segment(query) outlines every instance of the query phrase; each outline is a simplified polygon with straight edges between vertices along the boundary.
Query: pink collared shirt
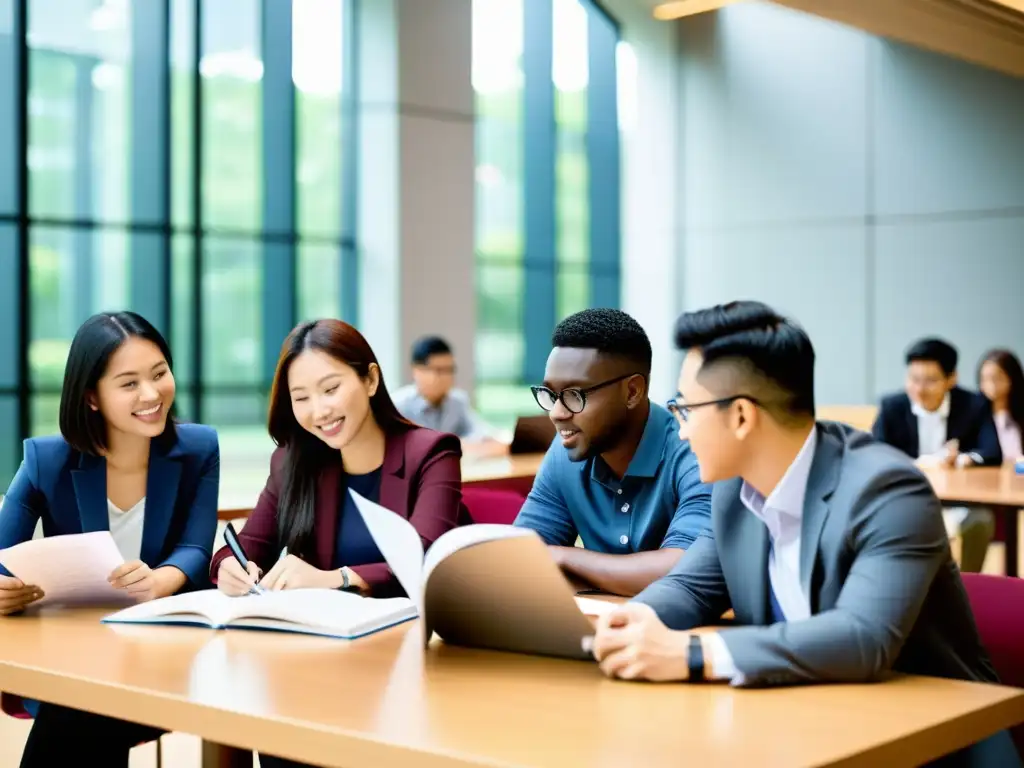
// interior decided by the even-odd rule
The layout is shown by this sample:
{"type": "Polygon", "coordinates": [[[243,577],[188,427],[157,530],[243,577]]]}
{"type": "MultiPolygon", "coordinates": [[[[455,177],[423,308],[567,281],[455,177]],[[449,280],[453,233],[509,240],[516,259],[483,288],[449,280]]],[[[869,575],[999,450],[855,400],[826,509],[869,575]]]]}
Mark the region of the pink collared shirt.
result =
{"type": "Polygon", "coordinates": [[[994,414],[994,418],[1004,462],[1012,462],[1024,455],[1024,449],[1022,449],[1022,442],[1021,427],[1013,421],[1008,411],[1001,411],[994,414]]]}

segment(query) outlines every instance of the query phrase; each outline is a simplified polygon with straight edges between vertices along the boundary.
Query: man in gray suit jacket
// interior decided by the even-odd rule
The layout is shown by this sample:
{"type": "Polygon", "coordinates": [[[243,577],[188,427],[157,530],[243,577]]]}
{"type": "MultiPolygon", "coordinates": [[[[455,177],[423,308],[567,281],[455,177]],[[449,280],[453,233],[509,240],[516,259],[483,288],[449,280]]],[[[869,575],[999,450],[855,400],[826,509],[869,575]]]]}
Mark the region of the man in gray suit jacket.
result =
{"type": "MultiPolygon", "coordinates": [[[[675,680],[726,680],[735,685],[760,686],[814,682],[863,682],[878,679],[890,670],[983,682],[999,681],[982,643],[946,536],[940,504],[927,480],[902,453],[842,424],[814,422],[814,349],[804,331],[759,302],[737,302],[681,316],[677,326],[677,346],[687,351],[679,378],[679,395],[669,405],[697,457],[703,482],[713,482],[712,534],[700,537],[670,573],[648,587],[629,603],[600,619],[592,648],[606,675],[626,679],[675,680]],[[698,635],[687,630],[716,622],[731,607],[738,626],[698,635]]],[[[966,752],[948,758],[953,764],[996,761],[999,766],[1021,764],[1007,733],[1001,733],[966,752]]]]}

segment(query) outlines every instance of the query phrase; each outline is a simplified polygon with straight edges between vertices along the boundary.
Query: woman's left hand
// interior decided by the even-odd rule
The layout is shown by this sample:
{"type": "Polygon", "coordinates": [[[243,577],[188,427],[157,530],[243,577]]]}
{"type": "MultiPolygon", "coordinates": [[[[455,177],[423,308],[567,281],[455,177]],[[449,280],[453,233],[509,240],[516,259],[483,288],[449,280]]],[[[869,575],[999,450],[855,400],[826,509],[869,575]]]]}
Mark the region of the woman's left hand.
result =
{"type": "Polygon", "coordinates": [[[278,561],[270,571],[258,582],[264,589],[277,591],[287,589],[312,588],[332,588],[337,586],[337,571],[323,571],[290,554],[278,561]]]}
{"type": "Polygon", "coordinates": [[[137,602],[144,602],[159,597],[159,580],[153,570],[141,560],[134,560],[125,563],[113,571],[107,579],[114,588],[126,590],[137,602]]]}

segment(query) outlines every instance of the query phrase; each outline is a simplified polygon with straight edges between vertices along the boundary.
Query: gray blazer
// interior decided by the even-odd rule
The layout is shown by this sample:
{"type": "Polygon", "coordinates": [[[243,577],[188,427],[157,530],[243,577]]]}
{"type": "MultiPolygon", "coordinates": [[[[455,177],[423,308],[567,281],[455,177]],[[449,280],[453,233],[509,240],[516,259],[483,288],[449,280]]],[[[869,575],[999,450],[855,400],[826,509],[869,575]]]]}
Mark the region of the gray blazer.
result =
{"type": "Polygon", "coordinates": [[[770,625],[767,527],[740,502],[740,479],[717,483],[712,491],[712,537],[698,538],[672,571],[639,594],[635,600],[652,606],[666,625],[679,630],[715,623],[729,607],[734,610],[738,627],[721,630],[721,636],[748,686],[819,682],[862,682],[879,678],[888,670],[976,681],[997,682],[997,676],[979,636],[958,569],[951,555],[939,502],[927,480],[902,453],[842,424],[819,422],[818,441],[809,477],[802,526],[799,576],[810,601],[810,619],[770,625]]]}

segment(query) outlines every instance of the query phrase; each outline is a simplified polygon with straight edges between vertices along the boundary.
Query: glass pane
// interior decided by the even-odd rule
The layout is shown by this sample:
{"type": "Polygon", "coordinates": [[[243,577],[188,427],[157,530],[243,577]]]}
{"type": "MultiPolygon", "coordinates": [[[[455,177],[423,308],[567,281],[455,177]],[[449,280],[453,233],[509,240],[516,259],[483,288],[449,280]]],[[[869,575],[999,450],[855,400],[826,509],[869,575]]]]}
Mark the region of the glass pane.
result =
{"type": "Polygon", "coordinates": [[[7,489],[22,459],[20,442],[17,438],[18,426],[18,400],[16,396],[4,394],[0,396],[0,489],[7,489]]]}
{"type": "Polygon", "coordinates": [[[0,0],[0,115],[4,116],[0,121],[0,215],[16,213],[18,198],[16,186],[17,182],[17,167],[20,161],[17,155],[18,140],[16,115],[17,111],[17,73],[15,67],[17,59],[17,47],[13,36],[14,14],[14,0],[0,0]]]}
{"type": "Polygon", "coordinates": [[[202,3],[202,57],[201,61],[203,116],[202,199],[205,226],[215,228],[251,232],[260,231],[262,219],[262,77],[260,4],[255,0],[218,0],[202,3]]]}
{"type": "Polygon", "coordinates": [[[482,260],[493,257],[509,260],[522,258],[524,246],[523,197],[523,74],[522,65],[523,43],[523,0],[473,0],[472,82],[476,97],[477,121],[476,144],[476,227],[477,253],[482,260]]]}
{"type": "Polygon", "coordinates": [[[193,366],[195,319],[197,297],[193,289],[195,270],[193,240],[191,235],[174,235],[171,242],[171,329],[169,342],[175,362],[174,375],[179,389],[195,384],[193,366]]]}
{"type": "Polygon", "coordinates": [[[260,381],[262,309],[262,292],[261,245],[255,241],[209,237],[204,241],[202,309],[203,385],[240,384],[254,384],[260,381]]]}
{"type": "Polygon", "coordinates": [[[556,149],[556,258],[559,263],[586,263],[589,256],[588,168],[586,146],[587,122],[587,92],[589,76],[588,53],[588,11],[579,0],[556,0],[553,4],[553,77],[555,88],[556,149]]]}
{"type": "Polygon", "coordinates": [[[195,183],[193,171],[195,147],[194,142],[193,119],[195,39],[195,0],[170,0],[170,56],[171,122],[170,131],[171,153],[171,222],[175,227],[191,227],[194,223],[193,208],[195,196],[195,183]]]}
{"type": "Polygon", "coordinates": [[[518,381],[521,376],[524,347],[523,330],[524,272],[521,266],[481,264],[477,272],[477,312],[476,365],[478,381],[518,381]]]}
{"type": "Polygon", "coordinates": [[[70,342],[80,324],[92,314],[102,311],[115,311],[129,308],[130,281],[127,237],[124,231],[89,230],[82,228],[48,227],[37,226],[30,229],[29,244],[30,291],[32,296],[30,358],[32,388],[59,393],[70,342]]]}
{"type": "Polygon", "coordinates": [[[20,240],[18,230],[14,224],[0,221],[0,390],[16,391],[18,383],[18,363],[20,343],[19,331],[22,320],[19,281],[20,270],[16,256],[20,240]]]}
{"type": "Polygon", "coordinates": [[[342,139],[343,28],[344,2],[337,0],[293,0],[293,62],[292,75],[296,90],[296,167],[298,230],[302,236],[338,236],[343,230],[341,189],[342,185],[341,158],[342,139]]]}
{"type": "Polygon", "coordinates": [[[342,314],[341,302],[342,290],[342,252],[339,246],[299,243],[298,248],[298,313],[300,321],[323,318],[341,318],[342,314]]]}
{"type": "Polygon", "coordinates": [[[29,85],[29,132],[30,214],[41,217],[125,222],[128,217],[128,169],[130,143],[129,126],[131,59],[130,4],[123,2],[98,3],[93,0],[28,0],[29,85]]]}
{"type": "Polygon", "coordinates": [[[572,265],[566,265],[559,268],[556,281],[556,317],[559,321],[572,314],[590,307],[590,274],[586,266],[572,265]]]}
{"type": "Polygon", "coordinates": [[[220,504],[221,508],[253,507],[268,477],[270,456],[275,447],[266,430],[267,400],[261,393],[221,395],[207,393],[205,400],[205,422],[215,427],[218,431],[221,459],[220,504]]]}
{"type": "Polygon", "coordinates": [[[60,398],[59,394],[48,394],[32,395],[31,400],[31,436],[51,435],[59,433],[59,406],[60,398]]]}

